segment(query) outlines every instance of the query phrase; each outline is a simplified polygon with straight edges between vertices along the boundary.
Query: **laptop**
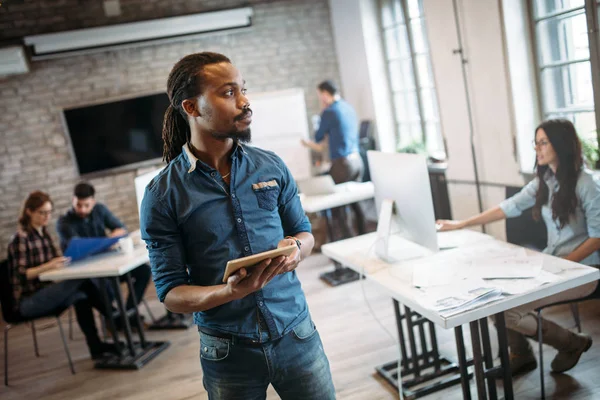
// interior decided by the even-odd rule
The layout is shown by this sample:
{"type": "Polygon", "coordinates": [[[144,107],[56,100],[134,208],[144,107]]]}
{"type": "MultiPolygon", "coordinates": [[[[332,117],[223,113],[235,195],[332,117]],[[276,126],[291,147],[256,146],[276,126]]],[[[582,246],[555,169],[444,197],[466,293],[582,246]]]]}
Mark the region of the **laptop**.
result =
{"type": "Polygon", "coordinates": [[[320,176],[307,179],[296,182],[301,193],[305,194],[306,196],[323,195],[332,194],[337,192],[336,185],[331,175],[324,175],[320,176]]]}

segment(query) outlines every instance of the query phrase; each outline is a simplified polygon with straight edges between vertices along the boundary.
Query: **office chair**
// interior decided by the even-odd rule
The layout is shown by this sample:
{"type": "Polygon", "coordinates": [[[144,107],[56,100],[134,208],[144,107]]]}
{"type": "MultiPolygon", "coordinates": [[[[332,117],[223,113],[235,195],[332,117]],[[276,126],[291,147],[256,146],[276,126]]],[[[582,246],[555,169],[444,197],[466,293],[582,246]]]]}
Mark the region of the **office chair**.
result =
{"type": "Polygon", "coordinates": [[[40,356],[38,347],[34,321],[38,319],[53,316],[56,318],[65,352],[67,356],[71,372],[75,375],[75,371],[61,322],[60,315],[70,306],[61,307],[54,310],[50,313],[29,318],[23,316],[14,308],[15,302],[12,283],[10,278],[11,274],[7,260],[0,261],[0,304],[2,311],[3,319],[6,324],[4,328],[4,352],[5,386],[8,386],[8,380],[9,376],[8,369],[8,333],[13,326],[24,323],[30,323],[32,330],[35,355],[40,356]]]}

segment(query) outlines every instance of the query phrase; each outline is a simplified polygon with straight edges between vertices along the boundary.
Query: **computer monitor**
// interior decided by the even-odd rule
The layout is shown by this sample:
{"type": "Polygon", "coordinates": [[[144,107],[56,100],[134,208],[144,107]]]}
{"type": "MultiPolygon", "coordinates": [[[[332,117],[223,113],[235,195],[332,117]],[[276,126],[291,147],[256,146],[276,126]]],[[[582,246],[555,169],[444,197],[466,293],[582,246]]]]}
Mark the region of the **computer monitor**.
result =
{"type": "Polygon", "coordinates": [[[375,197],[378,216],[385,200],[393,200],[394,210],[392,214],[392,233],[398,233],[401,237],[435,252],[439,251],[438,247],[433,204],[429,176],[425,157],[421,155],[400,153],[385,153],[374,151],[367,152],[371,173],[371,179],[375,188],[375,197]]]}

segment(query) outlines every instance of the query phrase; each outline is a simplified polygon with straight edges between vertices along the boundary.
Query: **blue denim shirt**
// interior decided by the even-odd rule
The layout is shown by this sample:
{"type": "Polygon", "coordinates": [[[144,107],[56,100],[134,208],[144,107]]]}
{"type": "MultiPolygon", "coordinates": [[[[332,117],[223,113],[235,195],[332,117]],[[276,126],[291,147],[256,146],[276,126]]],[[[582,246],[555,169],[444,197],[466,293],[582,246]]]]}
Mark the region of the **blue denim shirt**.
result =
{"type": "MultiPolygon", "coordinates": [[[[562,229],[558,220],[554,220],[552,216],[551,202],[554,194],[558,191],[559,186],[554,174],[550,171],[545,175],[544,180],[548,186],[550,195],[547,203],[542,206],[541,214],[546,226],[548,234],[548,243],[543,252],[560,257],[567,256],[589,238],[600,238],[600,186],[594,180],[592,174],[584,169],[579,176],[576,187],[576,193],[578,204],[575,213],[570,218],[568,223],[562,229]]],[[[503,201],[500,206],[507,218],[520,216],[523,211],[535,205],[535,198],[540,180],[536,177],[519,192],[510,198],[503,201]]],[[[600,256],[597,251],[580,262],[587,265],[600,265],[600,256]]]]}
{"type": "MultiPolygon", "coordinates": [[[[311,226],[301,206],[295,182],[282,160],[272,152],[238,144],[231,155],[232,161],[230,184],[225,183],[218,171],[199,160],[184,146],[182,154],[173,160],[147,185],[141,208],[141,233],[149,251],[152,273],[159,300],[163,301],[172,288],[183,285],[211,286],[221,284],[227,261],[276,248],[279,241],[288,235],[311,231],[311,226]]],[[[308,315],[308,308],[296,271],[275,276],[263,289],[245,297],[202,312],[194,313],[195,323],[201,326],[255,340],[264,341],[264,328],[259,328],[259,312],[262,320],[261,326],[266,325],[271,341],[288,333],[308,315]]]]}
{"type": "Polygon", "coordinates": [[[325,138],[325,134],[328,134],[329,138],[328,146],[331,160],[338,158],[345,157],[353,153],[358,152],[359,128],[357,115],[351,105],[341,99],[333,103],[323,111],[318,130],[315,135],[316,142],[320,142],[325,138]]]}

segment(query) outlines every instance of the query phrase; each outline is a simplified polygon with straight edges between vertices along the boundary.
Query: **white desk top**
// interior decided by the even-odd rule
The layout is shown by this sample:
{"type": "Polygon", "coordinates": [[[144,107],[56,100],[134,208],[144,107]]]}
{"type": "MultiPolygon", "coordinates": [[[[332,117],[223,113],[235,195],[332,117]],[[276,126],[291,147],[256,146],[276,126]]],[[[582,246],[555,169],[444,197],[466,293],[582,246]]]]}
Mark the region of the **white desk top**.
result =
{"type": "Polygon", "coordinates": [[[64,268],[43,273],[39,277],[41,281],[59,281],[77,279],[95,278],[104,277],[116,277],[121,276],[142,265],[149,262],[148,252],[144,245],[142,244],[135,248],[132,254],[114,253],[102,254],[85,259],[71,264],[64,268]]]}
{"type": "MultiPolygon", "coordinates": [[[[328,244],[322,246],[322,253],[334,260],[359,272],[364,273],[367,278],[389,293],[392,297],[442,327],[448,329],[544,298],[599,279],[600,273],[598,269],[586,266],[548,255],[541,255],[544,259],[544,269],[557,275],[562,279],[544,285],[524,293],[506,297],[494,302],[469,311],[446,318],[441,317],[436,311],[426,308],[416,300],[423,292],[412,285],[412,268],[409,262],[390,264],[379,259],[374,253],[374,243],[377,235],[373,233],[328,244]]],[[[462,246],[488,246],[493,243],[497,243],[499,247],[507,248],[507,244],[488,237],[482,234],[474,235],[462,235],[462,241],[458,236],[465,232],[458,231],[453,239],[452,232],[444,232],[445,240],[457,242],[462,242],[462,246]]],[[[414,244],[396,236],[390,242],[390,255],[396,258],[401,258],[406,251],[414,253],[414,244]]]]}
{"type": "Polygon", "coordinates": [[[373,198],[375,191],[374,186],[372,182],[349,182],[337,185],[336,184],[337,191],[335,194],[307,196],[300,194],[300,198],[304,211],[308,213],[314,213],[325,210],[346,205],[373,198]]]}

